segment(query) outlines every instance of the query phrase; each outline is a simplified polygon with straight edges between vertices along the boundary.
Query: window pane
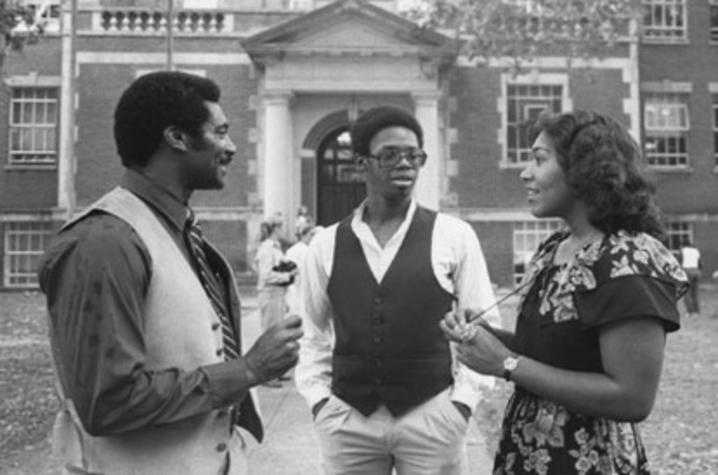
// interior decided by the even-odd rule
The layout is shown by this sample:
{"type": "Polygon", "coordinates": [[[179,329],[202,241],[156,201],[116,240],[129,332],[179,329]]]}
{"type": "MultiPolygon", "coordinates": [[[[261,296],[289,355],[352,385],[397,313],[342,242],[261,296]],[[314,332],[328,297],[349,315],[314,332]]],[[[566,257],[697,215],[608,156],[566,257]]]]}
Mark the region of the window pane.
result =
{"type": "Polygon", "coordinates": [[[14,88],[11,102],[11,121],[9,133],[9,158],[11,164],[55,163],[56,159],[57,145],[57,117],[58,113],[57,92],[56,88],[33,88],[14,88]]]}
{"type": "Polygon", "coordinates": [[[541,112],[548,110],[555,113],[562,111],[562,86],[551,84],[543,84],[539,85],[516,85],[507,87],[506,110],[507,123],[506,132],[507,159],[509,163],[519,164],[530,159],[531,153],[531,144],[529,138],[530,127],[541,112]]]}
{"type": "Polygon", "coordinates": [[[541,220],[539,221],[527,221],[514,223],[513,240],[514,285],[518,285],[523,278],[527,263],[528,263],[536,250],[539,244],[547,238],[561,226],[561,222],[557,220],[541,220]]]}
{"type": "Polygon", "coordinates": [[[52,231],[52,224],[48,222],[10,222],[5,225],[4,248],[5,259],[4,272],[4,286],[9,287],[24,287],[37,285],[37,267],[47,244],[52,231]]]}

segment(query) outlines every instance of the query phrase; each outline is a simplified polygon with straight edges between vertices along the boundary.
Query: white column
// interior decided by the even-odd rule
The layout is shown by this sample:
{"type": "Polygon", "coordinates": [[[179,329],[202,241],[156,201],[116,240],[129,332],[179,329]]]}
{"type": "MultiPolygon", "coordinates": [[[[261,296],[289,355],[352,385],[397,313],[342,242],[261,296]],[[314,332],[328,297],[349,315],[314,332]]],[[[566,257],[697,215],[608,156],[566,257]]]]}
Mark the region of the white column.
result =
{"type": "Polygon", "coordinates": [[[57,207],[70,215],[74,211],[75,201],[75,172],[74,168],[75,158],[74,136],[75,124],[74,118],[75,98],[75,69],[74,65],[75,47],[74,19],[75,1],[70,2],[63,2],[62,17],[62,55],[60,111],[59,148],[57,167],[57,207]]]}
{"type": "Polygon", "coordinates": [[[420,173],[420,177],[415,190],[415,197],[419,203],[431,209],[438,210],[440,203],[440,173],[444,157],[440,156],[439,135],[438,102],[440,92],[417,93],[412,94],[415,106],[415,115],[423,130],[424,149],[428,155],[427,161],[420,173]]]}
{"type": "Polygon", "coordinates": [[[283,213],[285,227],[288,223],[287,219],[292,215],[291,202],[294,178],[292,174],[293,165],[292,154],[292,131],[290,109],[289,110],[292,93],[289,91],[264,92],[264,128],[263,132],[264,150],[264,165],[262,169],[263,188],[262,193],[264,213],[265,218],[279,212],[283,213]]]}

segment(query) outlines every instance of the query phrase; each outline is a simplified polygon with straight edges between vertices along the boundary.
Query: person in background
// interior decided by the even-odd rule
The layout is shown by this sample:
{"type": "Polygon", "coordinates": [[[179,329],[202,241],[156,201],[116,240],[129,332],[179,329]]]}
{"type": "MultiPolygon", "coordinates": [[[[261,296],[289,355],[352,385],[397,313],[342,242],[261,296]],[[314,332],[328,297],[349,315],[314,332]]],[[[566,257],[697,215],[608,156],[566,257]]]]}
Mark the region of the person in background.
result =
{"type": "Polygon", "coordinates": [[[680,254],[681,264],[688,277],[690,286],[688,291],[685,296],[684,300],[688,317],[700,315],[700,310],[699,287],[702,274],[701,265],[701,254],[698,248],[694,246],[690,238],[686,238],[680,250],[680,254]]]}
{"type": "Polygon", "coordinates": [[[467,474],[466,436],[472,413],[480,398],[480,382],[493,383],[493,378],[483,378],[462,365],[454,366],[450,347],[437,324],[453,305],[472,309],[493,308],[486,316],[498,324],[499,317],[481,246],[472,227],[462,220],[421,207],[413,198],[414,188],[425,160],[430,159],[422,149],[424,133],[414,116],[397,107],[377,107],[362,114],[350,129],[356,164],[366,176],[367,198],[350,216],[322,231],[311,241],[301,276],[305,308],[303,315],[306,334],[295,375],[297,386],[311,409],[320,443],[325,473],[335,474],[400,475],[467,474]]]}
{"type": "Polygon", "coordinates": [[[297,215],[295,221],[295,236],[297,240],[301,240],[300,234],[309,226],[313,224],[313,219],[309,214],[308,209],[306,205],[301,205],[297,211],[297,215]]]}
{"type": "MultiPolygon", "coordinates": [[[[285,298],[288,286],[292,283],[297,272],[296,265],[285,260],[280,241],[281,221],[274,218],[261,223],[260,238],[260,244],[256,254],[256,258],[258,301],[261,328],[263,331],[282,322],[286,314],[287,308],[285,298]]],[[[287,380],[286,376],[282,373],[277,379],[265,381],[264,386],[277,388],[282,386],[281,380],[287,380]]]]}
{"type": "Polygon", "coordinates": [[[296,266],[299,272],[295,277],[293,283],[287,287],[286,300],[289,315],[301,315],[303,307],[303,299],[301,293],[301,270],[304,264],[309,244],[315,235],[324,228],[320,226],[315,226],[310,223],[299,231],[299,240],[287,250],[285,257],[287,261],[293,262],[296,266]]]}
{"type": "Polygon", "coordinates": [[[542,116],[534,128],[533,159],[521,173],[532,214],[539,218],[561,218],[567,226],[543,241],[530,263],[523,284],[515,333],[491,328],[471,312],[449,313],[441,324],[446,336],[457,343],[459,360],[479,373],[503,377],[516,385],[505,412],[493,475],[522,474],[570,475],[575,474],[649,474],[648,462],[637,424],[649,415],[654,402],[660,377],[667,333],[679,329],[678,299],[685,292],[687,277],[671,253],[661,242],[665,237],[651,187],[642,174],[640,149],[624,127],[608,116],[593,112],[578,111],[557,116],[542,116]]]}
{"type": "Polygon", "coordinates": [[[240,304],[233,271],[223,256],[203,236],[189,202],[195,189],[222,189],[236,149],[228,133],[229,124],[219,104],[220,90],[212,80],[189,74],[165,71],[147,74],[134,81],[121,95],[114,114],[114,137],[125,172],[120,184],[63,226],[47,250],[40,267],[39,282],[48,304],[50,344],[62,403],[53,430],[53,444],[64,473],[151,474],[249,474],[241,426],[261,442],[264,432],[249,388],[287,372],[296,362],[302,320],[293,317],[267,329],[245,354],[241,348],[240,304]]]}

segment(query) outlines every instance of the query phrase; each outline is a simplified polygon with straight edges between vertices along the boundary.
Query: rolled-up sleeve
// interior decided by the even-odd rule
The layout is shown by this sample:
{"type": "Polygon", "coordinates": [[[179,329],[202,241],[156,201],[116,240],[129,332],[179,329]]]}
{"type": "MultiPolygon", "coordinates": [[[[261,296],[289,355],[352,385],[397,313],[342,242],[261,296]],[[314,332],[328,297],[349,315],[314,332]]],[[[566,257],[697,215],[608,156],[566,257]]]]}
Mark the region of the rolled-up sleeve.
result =
{"type": "MultiPolygon", "coordinates": [[[[486,311],[482,316],[493,326],[501,328],[501,321],[486,263],[480,243],[473,229],[466,223],[459,220],[452,235],[452,248],[454,249],[456,265],[453,276],[458,309],[470,309],[476,312],[486,311]]],[[[493,377],[481,375],[473,371],[457,361],[455,375],[455,381],[451,397],[453,401],[461,402],[473,409],[478,403],[482,396],[482,388],[493,388],[495,381],[493,377]]]]}
{"type": "Polygon", "coordinates": [[[328,274],[327,263],[331,267],[335,228],[328,228],[319,234],[312,240],[300,272],[303,305],[301,315],[303,322],[304,335],[300,342],[300,357],[295,372],[297,389],[311,407],[322,399],[331,395],[333,336],[332,325],[333,313],[327,292],[328,274]]]}

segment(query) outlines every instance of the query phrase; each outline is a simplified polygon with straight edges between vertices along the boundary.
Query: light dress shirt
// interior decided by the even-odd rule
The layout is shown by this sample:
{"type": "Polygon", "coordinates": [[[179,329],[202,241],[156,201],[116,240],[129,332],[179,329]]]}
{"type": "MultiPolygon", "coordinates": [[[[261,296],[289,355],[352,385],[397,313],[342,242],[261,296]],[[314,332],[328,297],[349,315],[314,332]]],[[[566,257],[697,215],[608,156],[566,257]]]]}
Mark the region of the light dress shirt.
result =
{"type": "Polygon", "coordinates": [[[685,247],[681,248],[681,264],[684,269],[698,269],[700,266],[700,252],[697,248],[690,246],[685,247]]]}
{"type": "MultiPolygon", "coordinates": [[[[333,263],[337,223],[319,232],[312,240],[301,271],[301,284],[304,306],[302,315],[304,335],[300,342],[300,359],[295,371],[297,388],[310,406],[331,395],[333,336],[333,309],[327,293],[327,288],[333,263]]],[[[467,222],[438,212],[432,233],[431,257],[432,267],[438,282],[446,291],[456,296],[458,300],[456,308],[476,310],[489,309],[484,316],[492,326],[500,327],[500,317],[498,308],[494,307],[495,299],[482,250],[476,234],[467,222]]],[[[405,219],[395,233],[382,248],[366,222],[362,219],[367,203],[363,203],[355,210],[351,223],[351,229],[359,241],[368,264],[377,282],[381,282],[403,242],[416,209],[416,202],[412,200],[405,219]]],[[[473,410],[481,398],[481,387],[493,387],[494,377],[480,375],[456,361],[454,373],[454,383],[451,393],[452,401],[463,403],[473,410]]]]}
{"type": "MultiPolygon", "coordinates": [[[[301,290],[301,272],[295,276],[294,282],[288,286],[286,297],[286,301],[289,309],[287,313],[297,315],[301,314],[301,309],[303,305],[301,290]]],[[[287,251],[285,257],[286,259],[295,263],[300,271],[303,266],[308,250],[308,245],[304,242],[300,240],[290,247],[287,251]]]]}

